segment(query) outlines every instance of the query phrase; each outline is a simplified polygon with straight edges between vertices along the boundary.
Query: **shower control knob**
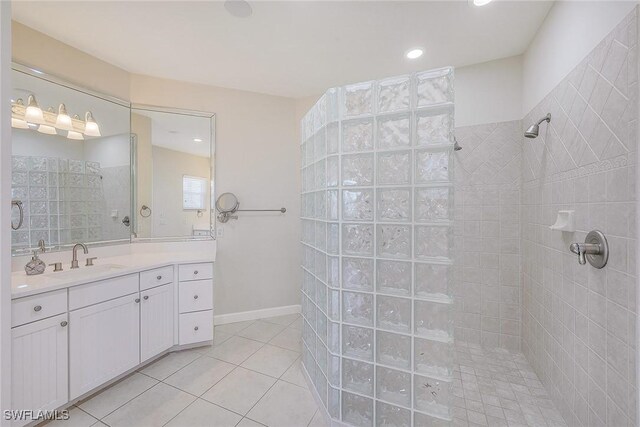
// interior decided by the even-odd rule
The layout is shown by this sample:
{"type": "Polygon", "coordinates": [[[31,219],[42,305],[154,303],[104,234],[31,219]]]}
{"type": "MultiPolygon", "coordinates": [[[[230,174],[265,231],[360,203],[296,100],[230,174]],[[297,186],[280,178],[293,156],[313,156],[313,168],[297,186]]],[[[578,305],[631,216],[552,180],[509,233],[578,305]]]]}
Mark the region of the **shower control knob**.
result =
{"type": "Polygon", "coordinates": [[[157,280],[161,280],[162,278],[161,274],[160,276],[159,274],[157,277],[157,280]]]}
{"type": "Polygon", "coordinates": [[[194,299],[198,299],[198,295],[194,295],[193,299],[194,297],[194,299]]]}
{"type": "Polygon", "coordinates": [[[607,263],[609,254],[608,243],[606,238],[603,233],[597,230],[595,230],[588,233],[584,243],[573,243],[569,246],[569,250],[578,256],[578,261],[580,265],[584,265],[588,262],[594,267],[600,269],[604,267],[607,263]]]}
{"type": "Polygon", "coordinates": [[[198,331],[199,329],[198,325],[197,327],[196,325],[194,328],[194,331],[198,331]]]}

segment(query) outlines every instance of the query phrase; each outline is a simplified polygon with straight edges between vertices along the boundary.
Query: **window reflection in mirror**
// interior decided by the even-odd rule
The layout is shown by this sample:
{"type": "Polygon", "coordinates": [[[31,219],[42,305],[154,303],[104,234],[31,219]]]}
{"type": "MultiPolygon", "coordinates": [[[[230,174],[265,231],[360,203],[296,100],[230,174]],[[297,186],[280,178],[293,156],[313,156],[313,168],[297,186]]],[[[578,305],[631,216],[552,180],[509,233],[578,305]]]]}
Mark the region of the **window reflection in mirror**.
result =
{"type": "Polygon", "coordinates": [[[137,239],[190,238],[211,238],[211,222],[213,185],[213,116],[181,110],[166,110],[153,107],[133,107],[131,118],[135,159],[135,196],[136,212],[134,232],[137,239]]]}
{"type": "Polygon", "coordinates": [[[63,248],[78,242],[91,243],[110,243],[130,240],[130,228],[126,225],[131,214],[130,179],[130,111],[127,103],[99,96],[48,76],[35,74],[16,64],[12,76],[12,199],[23,206],[23,221],[19,228],[19,209],[12,209],[12,248],[14,254],[24,254],[37,247],[42,239],[48,249],[63,248]]]}

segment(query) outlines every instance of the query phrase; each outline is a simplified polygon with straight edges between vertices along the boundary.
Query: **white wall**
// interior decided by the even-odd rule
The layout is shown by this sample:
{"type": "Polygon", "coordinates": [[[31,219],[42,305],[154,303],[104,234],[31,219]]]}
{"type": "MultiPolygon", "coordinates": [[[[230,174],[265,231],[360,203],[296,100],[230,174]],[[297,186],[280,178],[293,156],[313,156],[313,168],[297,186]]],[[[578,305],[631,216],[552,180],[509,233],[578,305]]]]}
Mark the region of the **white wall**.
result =
{"type": "Polygon", "coordinates": [[[455,126],[459,127],[479,124],[520,120],[522,116],[522,56],[515,56],[455,69],[455,126]]]}
{"type": "Polygon", "coordinates": [[[556,1],[524,55],[523,64],[523,114],[527,113],[536,105],[637,5],[635,0],[623,1],[556,1]]]}

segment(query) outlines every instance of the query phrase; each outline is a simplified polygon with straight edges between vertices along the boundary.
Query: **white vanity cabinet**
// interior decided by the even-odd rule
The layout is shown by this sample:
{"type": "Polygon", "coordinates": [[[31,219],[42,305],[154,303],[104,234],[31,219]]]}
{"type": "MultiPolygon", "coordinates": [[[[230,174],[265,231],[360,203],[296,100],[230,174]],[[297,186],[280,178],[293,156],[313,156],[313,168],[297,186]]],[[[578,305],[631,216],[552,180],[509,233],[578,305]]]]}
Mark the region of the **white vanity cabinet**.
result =
{"type": "Polygon", "coordinates": [[[145,290],[141,292],[140,323],[140,353],[141,363],[159,354],[173,346],[174,336],[174,289],[173,284],[168,284],[145,290]]]}
{"type": "Polygon", "coordinates": [[[179,281],[179,344],[184,345],[213,340],[213,264],[209,263],[181,264],[178,271],[179,281]]]}
{"type": "MultiPolygon", "coordinates": [[[[12,331],[12,368],[11,372],[12,390],[12,405],[14,409],[53,410],[68,402],[68,321],[66,313],[20,326],[14,327],[12,331]]],[[[30,420],[14,421],[12,425],[17,426],[27,424],[30,420]]]]}

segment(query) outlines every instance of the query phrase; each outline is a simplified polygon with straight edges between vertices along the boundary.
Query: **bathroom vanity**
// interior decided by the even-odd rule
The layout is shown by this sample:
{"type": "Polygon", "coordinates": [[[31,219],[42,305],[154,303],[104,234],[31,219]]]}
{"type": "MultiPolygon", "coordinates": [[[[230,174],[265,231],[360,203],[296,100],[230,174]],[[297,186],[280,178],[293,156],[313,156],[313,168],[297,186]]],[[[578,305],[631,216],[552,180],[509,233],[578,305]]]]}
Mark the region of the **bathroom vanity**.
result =
{"type": "Polygon", "coordinates": [[[195,346],[212,344],[213,336],[213,260],[191,253],[161,253],[157,254],[139,254],[101,259],[95,266],[37,276],[26,276],[22,271],[12,275],[12,398],[15,409],[54,410],[75,402],[165,353],[195,346]]]}

